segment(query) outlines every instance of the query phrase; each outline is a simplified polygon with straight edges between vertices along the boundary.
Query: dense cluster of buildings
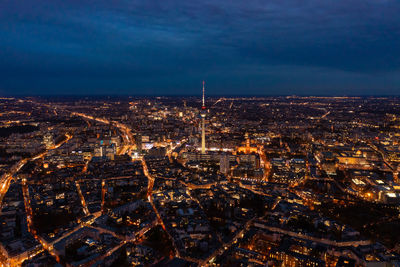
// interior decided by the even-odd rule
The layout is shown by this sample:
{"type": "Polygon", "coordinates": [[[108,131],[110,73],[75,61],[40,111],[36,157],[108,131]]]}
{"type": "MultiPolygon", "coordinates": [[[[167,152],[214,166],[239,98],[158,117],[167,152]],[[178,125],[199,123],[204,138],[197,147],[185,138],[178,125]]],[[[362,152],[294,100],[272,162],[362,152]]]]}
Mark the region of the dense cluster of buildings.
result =
{"type": "Polygon", "coordinates": [[[6,266],[123,266],[127,265],[194,266],[400,266],[400,133],[400,98],[331,98],[309,97],[227,98],[206,98],[203,93],[203,98],[190,97],[46,99],[8,98],[1,99],[0,136],[0,263],[6,266]]]}

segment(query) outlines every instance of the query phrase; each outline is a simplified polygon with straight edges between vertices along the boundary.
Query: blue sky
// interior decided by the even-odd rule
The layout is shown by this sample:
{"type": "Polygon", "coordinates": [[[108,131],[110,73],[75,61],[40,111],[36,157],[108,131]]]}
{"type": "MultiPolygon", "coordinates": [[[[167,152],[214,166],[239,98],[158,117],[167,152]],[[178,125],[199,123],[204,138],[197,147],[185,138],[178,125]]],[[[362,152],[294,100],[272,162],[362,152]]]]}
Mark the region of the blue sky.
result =
{"type": "Polygon", "coordinates": [[[400,95],[400,0],[282,0],[254,1],[230,0],[176,1],[172,0],[154,1],[120,1],[2,0],[0,4],[0,94],[38,95],[43,94],[72,94],[184,95],[201,94],[201,80],[206,80],[208,94],[222,95],[400,95]]]}

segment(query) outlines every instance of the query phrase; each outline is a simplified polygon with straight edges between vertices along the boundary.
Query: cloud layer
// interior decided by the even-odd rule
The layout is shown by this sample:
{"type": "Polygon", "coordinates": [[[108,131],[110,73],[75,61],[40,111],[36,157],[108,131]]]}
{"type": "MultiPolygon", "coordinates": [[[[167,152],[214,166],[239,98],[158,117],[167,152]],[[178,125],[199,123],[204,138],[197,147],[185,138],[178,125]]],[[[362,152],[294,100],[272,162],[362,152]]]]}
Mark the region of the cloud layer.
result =
{"type": "Polygon", "coordinates": [[[324,95],[341,94],[400,94],[400,2],[396,0],[312,0],[308,1],[292,0],[248,1],[237,0],[225,1],[218,0],[188,1],[165,0],[161,1],[60,1],[5,0],[0,3],[0,30],[2,38],[0,45],[0,91],[11,94],[173,94],[197,94],[204,78],[207,82],[209,92],[215,94],[246,94],[259,95],[282,94],[319,94],[324,95]]]}

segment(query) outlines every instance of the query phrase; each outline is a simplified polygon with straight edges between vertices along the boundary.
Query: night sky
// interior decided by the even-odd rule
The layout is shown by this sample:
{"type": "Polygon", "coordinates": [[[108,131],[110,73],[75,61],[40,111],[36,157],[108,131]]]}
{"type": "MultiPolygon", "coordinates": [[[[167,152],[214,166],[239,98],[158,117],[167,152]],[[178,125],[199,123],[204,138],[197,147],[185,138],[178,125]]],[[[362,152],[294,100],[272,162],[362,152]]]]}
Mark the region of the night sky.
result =
{"type": "Polygon", "coordinates": [[[207,94],[212,95],[400,95],[400,0],[278,0],[249,1],[239,0],[188,0],[130,1],[99,0],[93,1],[41,0],[1,0],[0,5],[0,95],[46,95],[50,94],[111,95],[200,95],[202,80],[206,80],[207,94]]]}

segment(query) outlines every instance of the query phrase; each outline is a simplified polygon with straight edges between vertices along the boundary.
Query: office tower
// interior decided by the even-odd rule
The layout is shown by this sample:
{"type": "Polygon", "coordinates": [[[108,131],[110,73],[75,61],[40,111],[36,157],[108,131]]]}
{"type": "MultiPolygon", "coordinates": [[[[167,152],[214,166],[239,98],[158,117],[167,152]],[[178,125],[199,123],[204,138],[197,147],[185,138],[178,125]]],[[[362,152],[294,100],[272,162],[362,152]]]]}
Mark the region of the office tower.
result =
{"type": "Polygon", "coordinates": [[[220,172],[224,174],[228,174],[230,169],[229,155],[225,154],[224,154],[220,156],[220,172]]]}

